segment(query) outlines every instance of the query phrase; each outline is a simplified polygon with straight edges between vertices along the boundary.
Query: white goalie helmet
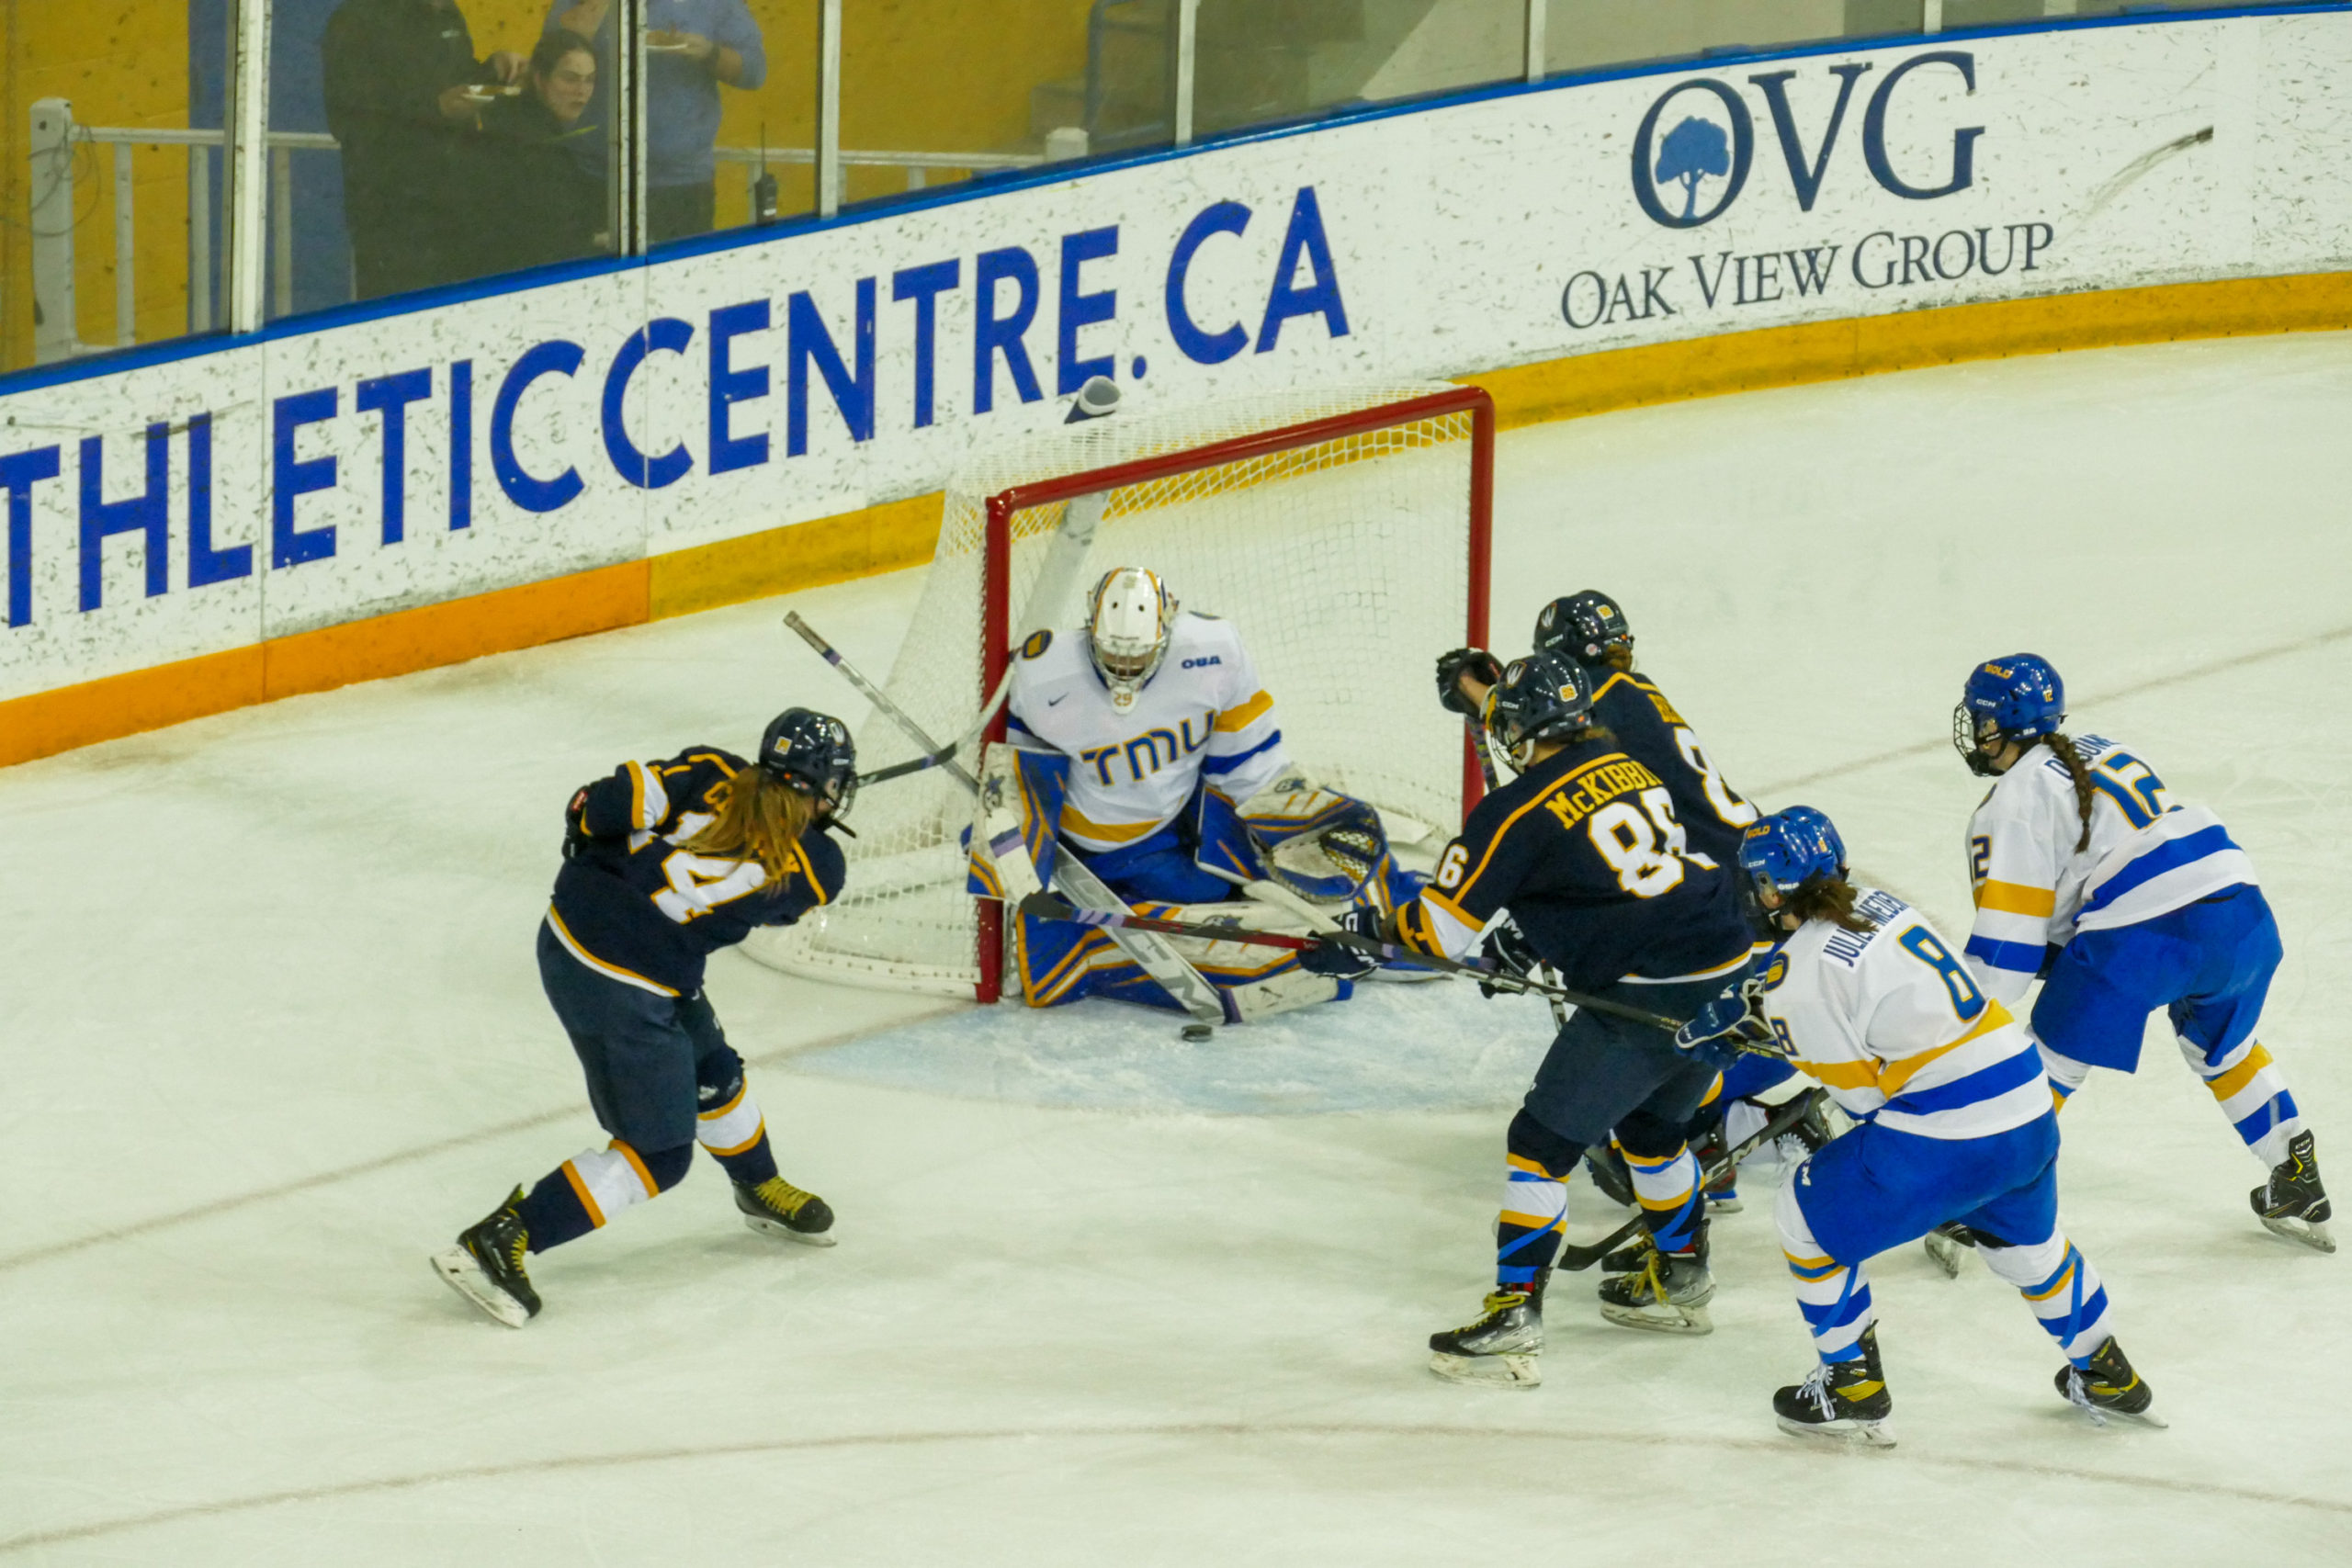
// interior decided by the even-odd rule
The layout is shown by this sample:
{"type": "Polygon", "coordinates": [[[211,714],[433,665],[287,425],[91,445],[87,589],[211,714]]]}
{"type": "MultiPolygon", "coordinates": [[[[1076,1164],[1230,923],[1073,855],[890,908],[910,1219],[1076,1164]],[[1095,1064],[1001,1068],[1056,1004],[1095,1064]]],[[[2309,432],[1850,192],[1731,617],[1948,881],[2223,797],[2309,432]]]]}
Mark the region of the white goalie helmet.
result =
{"type": "Polygon", "coordinates": [[[1127,709],[1161,665],[1169,644],[1170,628],[1180,607],[1156,573],[1145,569],[1128,567],[1111,570],[1097,582],[1091,596],[1088,631],[1092,662],[1111,693],[1115,708],[1127,709]]]}

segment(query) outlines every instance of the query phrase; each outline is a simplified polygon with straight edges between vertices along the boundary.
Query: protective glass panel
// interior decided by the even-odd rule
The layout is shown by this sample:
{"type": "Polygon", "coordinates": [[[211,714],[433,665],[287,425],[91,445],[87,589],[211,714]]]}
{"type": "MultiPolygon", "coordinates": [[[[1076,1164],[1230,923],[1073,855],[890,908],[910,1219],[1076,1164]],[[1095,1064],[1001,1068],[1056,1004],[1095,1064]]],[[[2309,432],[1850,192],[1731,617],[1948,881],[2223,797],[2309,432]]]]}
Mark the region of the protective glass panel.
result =
{"type": "Polygon", "coordinates": [[[988,6],[933,0],[879,6],[849,1],[843,7],[842,126],[844,203],[882,200],[973,177],[1101,150],[1166,143],[1164,22],[1174,5],[1152,0],[992,0],[988,6]]]}
{"type": "Polygon", "coordinates": [[[1522,77],[1525,70],[1526,18],[1524,0],[1200,0],[1194,124],[1201,134],[1296,118],[1359,103],[1383,102],[1522,77]]]}
{"type": "Polygon", "coordinates": [[[272,29],[266,310],[275,317],[612,253],[607,144],[613,135],[600,85],[608,69],[591,50],[546,31],[547,0],[277,0],[272,29]]]}
{"type": "Polygon", "coordinates": [[[1920,30],[1923,12],[1920,0],[1548,0],[1545,33],[1546,71],[1585,70],[1617,64],[1770,48],[1804,41],[1920,30]]]}
{"type": "Polygon", "coordinates": [[[7,219],[0,228],[0,371],[58,362],[78,355],[211,331],[220,322],[224,243],[220,141],[229,45],[225,0],[117,0],[104,6],[57,2],[0,6],[0,199],[7,219]]]}
{"type": "MultiPolygon", "coordinates": [[[[817,0],[644,0],[641,39],[645,112],[645,205],[649,243],[656,246],[814,210],[817,0]]],[[[548,27],[567,28],[593,41],[600,62],[612,61],[621,9],[615,0],[537,0],[548,27]]],[[[610,96],[600,86],[593,108],[602,114],[610,96]]]]}

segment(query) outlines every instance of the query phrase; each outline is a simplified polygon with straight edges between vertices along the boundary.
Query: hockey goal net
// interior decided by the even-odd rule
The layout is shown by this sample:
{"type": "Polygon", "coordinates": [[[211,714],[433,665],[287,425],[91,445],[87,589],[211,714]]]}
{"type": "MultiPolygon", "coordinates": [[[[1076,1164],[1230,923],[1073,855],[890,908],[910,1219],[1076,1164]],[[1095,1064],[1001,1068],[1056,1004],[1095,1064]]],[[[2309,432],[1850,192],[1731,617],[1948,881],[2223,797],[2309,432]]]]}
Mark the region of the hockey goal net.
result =
{"type": "MultiPolygon", "coordinates": [[[[1183,607],[1234,621],[1275,700],[1289,754],[1310,779],[1375,805],[1400,850],[1435,852],[1477,797],[1481,779],[1459,721],[1435,704],[1429,670],[1440,651],[1485,642],[1493,430],[1492,401],[1476,388],[1427,384],[1281,393],[1144,414],[1129,408],[969,463],[946,491],[938,551],[885,692],[942,745],[970,729],[1023,626],[1077,627],[1086,589],[1112,566],[1146,566],[1159,572],[1183,607]],[[1050,605],[1033,598],[1053,537],[1073,499],[1102,494],[1103,513],[1084,568],[1050,605]]],[[[969,791],[937,767],[864,792],[852,813],[848,885],[840,899],[793,927],[757,933],[745,951],[774,967],[838,982],[997,998],[1003,951],[999,906],[967,895],[961,834],[972,818],[969,791]]],[[[866,771],[917,755],[917,747],[878,712],[858,729],[859,764],[866,771]]]]}

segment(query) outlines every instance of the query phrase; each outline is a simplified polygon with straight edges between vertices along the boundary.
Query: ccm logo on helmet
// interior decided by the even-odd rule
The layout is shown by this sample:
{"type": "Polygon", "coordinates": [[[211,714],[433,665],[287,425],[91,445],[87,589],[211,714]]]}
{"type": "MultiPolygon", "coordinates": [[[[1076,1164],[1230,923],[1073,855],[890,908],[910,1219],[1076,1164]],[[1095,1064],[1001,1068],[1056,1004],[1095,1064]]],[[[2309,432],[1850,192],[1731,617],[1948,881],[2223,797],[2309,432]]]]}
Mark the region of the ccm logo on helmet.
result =
{"type": "Polygon", "coordinates": [[[1187,659],[1182,661],[1182,668],[1188,669],[1221,665],[1221,656],[1206,656],[1187,659]]]}

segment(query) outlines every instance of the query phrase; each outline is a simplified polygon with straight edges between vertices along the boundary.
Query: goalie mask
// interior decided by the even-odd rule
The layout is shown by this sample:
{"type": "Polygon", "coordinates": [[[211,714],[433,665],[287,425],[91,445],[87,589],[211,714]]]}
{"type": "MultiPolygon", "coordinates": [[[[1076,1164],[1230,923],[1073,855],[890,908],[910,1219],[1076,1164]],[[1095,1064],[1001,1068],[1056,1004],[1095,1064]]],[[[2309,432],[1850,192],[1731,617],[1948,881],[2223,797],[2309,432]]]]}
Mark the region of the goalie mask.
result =
{"type": "Polygon", "coordinates": [[[1124,711],[1131,706],[1163,662],[1178,605],[1155,572],[1141,568],[1117,568],[1100,579],[1091,596],[1088,632],[1092,663],[1110,692],[1115,708],[1124,711]]]}

